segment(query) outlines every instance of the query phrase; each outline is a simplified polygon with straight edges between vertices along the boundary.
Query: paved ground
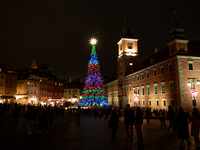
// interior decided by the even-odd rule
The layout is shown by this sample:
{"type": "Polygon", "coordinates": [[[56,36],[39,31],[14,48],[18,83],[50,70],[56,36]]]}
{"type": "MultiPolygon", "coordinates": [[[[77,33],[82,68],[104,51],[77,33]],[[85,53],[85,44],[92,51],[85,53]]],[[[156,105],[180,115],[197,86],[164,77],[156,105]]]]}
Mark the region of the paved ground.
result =
{"type": "MultiPolygon", "coordinates": [[[[130,150],[134,149],[141,150],[178,150],[179,146],[179,141],[176,136],[170,133],[166,135],[166,128],[161,128],[159,120],[155,119],[151,119],[149,124],[145,119],[142,128],[144,145],[135,145],[136,137],[135,130],[134,128],[134,132],[133,141],[126,140],[126,135],[124,123],[122,117],[120,120],[115,143],[111,143],[111,130],[108,126],[108,120],[100,119],[101,118],[87,117],[88,116],[81,117],[80,125],[76,125],[76,117],[72,116],[68,117],[66,115],[64,119],[58,118],[54,118],[53,125],[49,126],[50,130],[50,134],[46,134],[44,128],[42,133],[37,133],[38,125],[32,125],[33,134],[29,135],[26,132],[26,126],[24,117],[21,115],[19,124],[17,127],[12,125],[12,121],[11,116],[6,117],[4,124],[0,126],[0,150],[8,150],[12,149],[19,150],[41,150],[39,149],[47,150],[64,150],[66,149],[73,150],[130,150]]],[[[191,150],[200,150],[200,149],[195,149],[193,137],[191,137],[192,143],[191,150]]],[[[168,121],[166,121],[167,127],[168,125],[168,121]]]]}

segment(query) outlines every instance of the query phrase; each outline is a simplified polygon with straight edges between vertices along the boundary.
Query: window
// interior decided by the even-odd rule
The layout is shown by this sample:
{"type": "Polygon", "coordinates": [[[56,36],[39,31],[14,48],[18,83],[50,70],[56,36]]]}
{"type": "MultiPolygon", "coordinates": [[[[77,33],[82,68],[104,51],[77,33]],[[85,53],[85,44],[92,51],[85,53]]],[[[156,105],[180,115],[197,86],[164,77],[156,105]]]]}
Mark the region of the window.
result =
{"type": "Polygon", "coordinates": [[[151,99],[149,99],[149,106],[151,106],[151,99]]]}
{"type": "Polygon", "coordinates": [[[1,79],[4,79],[4,75],[1,75],[1,79]]]}
{"type": "Polygon", "coordinates": [[[156,106],[159,106],[159,100],[160,99],[156,98],[156,106]]]}
{"type": "Polygon", "coordinates": [[[189,70],[193,70],[193,61],[188,61],[188,64],[189,70]]]}
{"type": "Polygon", "coordinates": [[[137,81],[139,81],[139,75],[137,75],[137,81]]]}
{"type": "Polygon", "coordinates": [[[135,82],[135,76],[133,76],[133,82],[135,82]]]}
{"type": "Polygon", "coordinates": [[[37,87],[37,83],[35,83],[35,87],[37,87]]]}
{"type": "Polygon", "coordinates": [[[142,103],[144,107],[145,104],[145,99],[142,99],[142,103]]]}
{"type": "Polygon", "coordinates": [[[31,90],[31,95],[33,92],[33,90],[31,90]]]}
{"type": "Polygon", "coordinates": [[[11,95],[13,95],[13,90],[11,90],[11,95]]]}
{"type": "Polygon", "coordinates": [[[12,82],[11,85],[12,88],[14,86],[12,82]]]}
{"type": "Polygon", "coordinates": [[[1,82],[1,86],[3,86],[3,82],[1,82]]]}
{"type": "Polygon", "coordinates": [[[14,77],[11,77],[11,80],[14,80],[14,77]]]}
{"type": "Polygon", "coordinates": [[[130,104],[131,102],[131,96],[130,98],[130,104]]]}
{"type": "Polygon", "coordinates": [[[129,81],[131,81],[131,78],[129,76],[129,81]]]}
{"type": "Polygon", "coordinates": [[[126,91],[128,91],[128,85],[126,85],[126,91]]]}
{"type": "Polygon", "coordinates": [[[138,105],[140,105],[140,99],[138,99],[138,105]]]}
{"type": "Polygon", "coordinates": [[[36,90],[34,90],[34,93],[36,93],[36,90]]]}
{"type": "Polygon", "coordinates": [[[128,49],[132,49],[133,45],[133,43],[127,43],[128,45],[128,49]]]}
{"type": "Polygon", "coordinates": [[[9,83],[8,82],[6,86],[9,87],[9,83]]]}
{"type": "Polygon", "coordinates": [[[146,74],[146,78],[149,78],[149,74],[147,70],[146,74]]]}
{"type": "Polygon", "coordinates": [[[167,99],[163,98],[163,106],[166,106],[166,100],[167,99]]]}
{"type": "Polygon", "coordinates": [[[143,78],[144,80],[143,76],[143,72],[141,75],[142,80],[143,78]]]}
{"type": "Polygon", "coordinates": [[[135,87],[133,87],[133,94],[135,94],[135,87]]]}
{"type": "Polygon", "coordinates": [[[131,84],[129,84],[129,91],[131,91],[131,84]]]}
{"type": "Polygon", "coordinates": [[[118,97],[118,90],[116,96],[118,97]]]}
{"type": "Polygon", "coordinates": [[[189,83],[191,83],[190,88],[191,91],[193,88],[197,88],[195,86],[195,80],[197,79],[193,78],[189,78],[191,79],[188,79],[189,83]]]}
{"type": "Polygon", "coordinates": [[[164,73],[163,68],[164,67],[159,68],[162,70],[160,70],[161,72],[162,75],[164,73]]]}
{"type": "Polygon", "coordinates": [[[174,106],[174,100],[175,99],[171,98],[171,106],[174,106]]]}
{"type": "Polygon", "coordinates": [[[150,85],[147,85],[147,95],[150,95],[150,85]]]}
{"type": "Polygon", "coordinates": [[[3,89],[0,89],[0,93],[2,94],[3,93],[3,89]]]}
{"type": "Polygon", "coordinates": [[[172,69],[172,64],[170,64],[169,66],[169,70],[171,73],[172,69]]]}
{"type": "Polygon", "coordinates": [[[116,91],[114,94],[115,98],[116,96],[116,91]]]}
{"type": "Polygon", "coordinates": [[[154,72],[154,76],[156,76],[156,69],[154,69],[153,72],[154,72]]]}
{"type": "Polygon", "coordinates": [[[137,89],[137,93],[139,96],[140,92],[140,87],[138,85],[137,89]]]}
{"type": "Polygon", "coordinates": [[[127,98],[127,104],[128,102],[128,96],[127,98]]]}
{"type": "Polygon", "coordinates": [[[170,84],[170,93],[174,93],[174,83],[172,81],[170,84]]]}
{"type": "Polygon", "coordinates": [[[157,83],[155,83],[154,86],[154,94],[157,94],[157,83]]]}
{"type": "Polygon", "coordinates": [[[9,78],[11,77],[7,76],[7,80],[11,79],[9,78]]]}
{"type": "Polygon", "coordinates": [[[197,106],[197,102],[196,104],[197,99],[194,98],[196,97],[192,97],[192,106],[197,106]]]}
{"type": "Polygon", "coordinates": [[[142,86],[142,95],[144,95],[144,86],[142,86]]]}
{"type": "Polygon", "coordinates": [[[165,93],[165,82],[161,82],[161,93],[165,93]]]}
{"type": "Polygon", "coordinates": [[[6,94],[9,94],[9,90],[6,90],[6,94]]]}

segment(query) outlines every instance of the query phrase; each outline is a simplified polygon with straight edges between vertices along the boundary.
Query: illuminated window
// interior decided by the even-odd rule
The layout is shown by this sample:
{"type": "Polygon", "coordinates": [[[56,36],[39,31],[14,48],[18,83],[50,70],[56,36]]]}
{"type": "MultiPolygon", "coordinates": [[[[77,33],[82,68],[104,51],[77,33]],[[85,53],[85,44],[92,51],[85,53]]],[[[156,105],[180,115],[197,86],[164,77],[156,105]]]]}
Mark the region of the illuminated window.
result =
{"type": "Polygon", "coordinates": [[[154,83],[154,94],[157,94],[157,83],[154,83]]]}
{"type": "Polygon", "coordinates": [[[131,96],[130,98],[130,104],[131,102],[131,96]]]}
{"type": "Polygon", "coordinates": [[[3,89],[0,89],[0,93],[2,94],[3,93],[3,89]]]}
{"type": "Polygon", "coordinates": [[[147,89],[147,95],[150,95],[150,85],[146,85],[147,89]]]}
{"type": "Polygon", "coordinates": [[[163,98],[163,106],[166,106],[166,100],[167,99],[163,98]]]}
{"type": "Polygon", "coordinates": [[[128,49],[132,49],[133,45],[133,43],[128,43],[128,49]]]}
{"type": "Polygon", "coordinates": [[[146,78],[149,78],[149,74],[147,70],[146,74],[146,78]]]}
{"type": "Polygon", "coordinates": [[[142,99],[142,103],[144,107],[145,104],[145,99],[142,99]]]}
{"type": "Polygon", "coordinates": [[[128,91],[128,85],[126,85],[126,91],[128,91]]]}
{"type": "Polygon", "coordinates": [[[131,91],[131,84],[129,84],[129,91],[131,91]]]}
{"type": "Polygon", "coordinates": [[[165,82],[161,82],[161,93],[165,93],[165,82]]]}
{"type": "Polygon", "coordinates": [[[156,106],[159,106],[159,100],[160,99],[156,98],[156,106]]]}
{"type": "Polygon", "coordinates": [[[135,87],[133,87],[133,94],[135,94],[135,87]]]}
{"type": "Polygon", "coordinates": [[[133,82],[135,82],[135,76],[133,76],[133,82]]]}
{"type": "Polygon", "coordinates": [[[138,99],[138,105],[140,105],[140,99],[138,99]]]}
{"type": "Polygon", "coordinates": [[[137,93],[139,96],[140,92],[140,87],[138,85],[137,89],[137,93]]]}
{"type": "Polygon", "coordinates": [[[193,70],[193,61],[188,61],[188,68],[189,70],[193,70]]]}
{"type": "Polygon", "coordinates": [[[143,74],[142,72],[141,77],[143,79],[144,79],[143,74]]]}
{"type": "Polygon", "coordinates": [[[139,81],[139,75],[137,75],[137,81],[139,81]]]}
{"type": "Polygon", "coordinates": [[[149,99],[149,106],[151,106],[151,99],[149,99]]]}
{"type": "Polygon", "coordinates": [[[54,84],[57,85],[57,83],[54,84]]]}

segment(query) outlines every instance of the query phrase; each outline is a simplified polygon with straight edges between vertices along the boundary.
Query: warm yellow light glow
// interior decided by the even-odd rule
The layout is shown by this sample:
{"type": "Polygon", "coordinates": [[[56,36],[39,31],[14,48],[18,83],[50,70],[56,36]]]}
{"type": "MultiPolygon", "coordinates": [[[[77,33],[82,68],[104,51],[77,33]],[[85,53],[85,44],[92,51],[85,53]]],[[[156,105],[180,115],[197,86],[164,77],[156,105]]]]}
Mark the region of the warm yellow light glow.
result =
{"type": "Polygon", "coordinates": [[[93,37],[93,38],[90,39],[90,44],[92,45],[96,45],[98,40],[93,37]]]}

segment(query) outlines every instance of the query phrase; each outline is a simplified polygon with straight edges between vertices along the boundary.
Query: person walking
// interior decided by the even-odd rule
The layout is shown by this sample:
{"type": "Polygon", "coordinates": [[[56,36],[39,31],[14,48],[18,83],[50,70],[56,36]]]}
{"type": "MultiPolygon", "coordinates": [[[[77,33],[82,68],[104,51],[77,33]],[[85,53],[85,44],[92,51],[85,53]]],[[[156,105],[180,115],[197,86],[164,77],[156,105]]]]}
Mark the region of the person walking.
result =
{"type": "Polygon", "coordinates": [[[161,124],[161,127],[164,127],[162,126],[166,127],[165,122],[165,114],[164,110],[160,109],[159,112],[159,116],[161,124]]]}
{"type": "Polygon", "coordinates": [[[146,117],[148,124],[149,122],[150,116],[150,112],[148,108],[147,108],[145,112],[146,112],[146,117]]]}
{"type": "Polygon", "coordinates": [[[142,136],[141,125],[142,127],[143,121],[143,114],[140,108],[141,107],[137,107],[136,112],[136,123],[135,123],[137,138],[137,142],[134,143],[139,144],[143,143],[142,136]]]}
{"type": "Polygon", "coordinates": [[[198,112],[197,108],[193,108],[193,110],[191,118],[192,123],[191,128],[191,136],[194,136],[195,142],[196,146],[195,144],[196,147],[200,147],[199,136],[198,138],[199,133],[200,119],[199,110],[198,112]]]}
{"type": "Polygon", "coordinates": [[[13,111],[13,125],[15,125],[13,126],[18,125],[19,113],[19,109],[17,104],[15,104],[13,111]]]}
{"type": "Polygon", "coordinates": [[[173,131],[174,131],[173,123],[174,115],[174,111],[171,105],[168,106],[168,111],[167,116],[169,120],[169,124],[170,123],[168,130],[166,131],[169,132],[172,127],[173,131]]]}
{"type": "Polygon", "coordinates": [[[116,110],[112,110],[111,115],[109,122],[109,125],[108,125],[112,130],[112,141],[114,142],[116,139],[115,138],[117,131],[118,126],[117,125],[119,121],[119,118],[118,118],[116,110]]]}
{"type": "Polygon", "coordinates": [[[31,125],[30,127],[31,121],[33,118],[33,112],[30,105],[29,107],[28,105],[28,108],[25,114],[26,123],[27,127],[27,132],[28,134],[32,134],[31,125]]]}
{"type": "Polygon", "coordinates": [[[127,106],[125,110],[124,111],[124,122],[126,126],[127,138],[126,138],[128,141],[129,137],[131,141],[133,136],[133,132],[134,118],[134,111],[130,109],[130,104],[127,104],[127,106]],[[129,127],[130,129],[130,135],[129,132],[129,127]]]}
{"type": "Polygon", "coordinates": [[[36,132],[40,133],[42,131],[43,125],[46,131],[46,133],[49,133],[49,129],[47,123],[47,113],[44,108],[42,108],[40,113],[38,117],[39,117],[39,130],[36,132]]]}
{"type": "Polygon", "coordinates": [[[188,145],[188,149],[189,148],[191,144],[191,140],[189,138],[188,123],[188,117],[186,113],[184,111],[182,107],[179,107],[179,113],[177,115],[175,123],[177,124],[178,132],[178,137],[180,140],[180,145],[179,149],[182,150],[185,148],[184,140],[186,140],[188,145]]]}

